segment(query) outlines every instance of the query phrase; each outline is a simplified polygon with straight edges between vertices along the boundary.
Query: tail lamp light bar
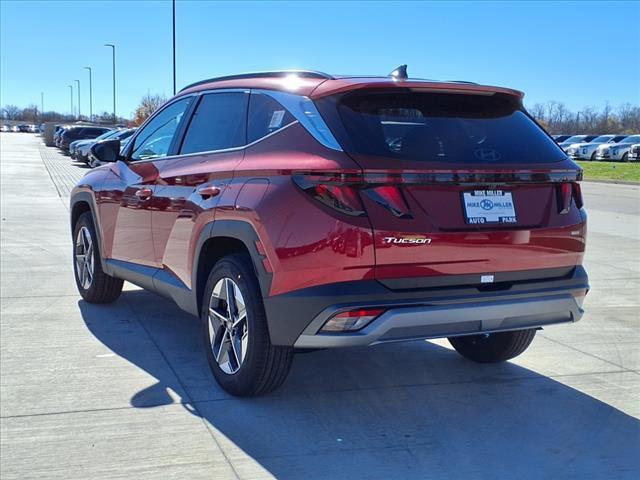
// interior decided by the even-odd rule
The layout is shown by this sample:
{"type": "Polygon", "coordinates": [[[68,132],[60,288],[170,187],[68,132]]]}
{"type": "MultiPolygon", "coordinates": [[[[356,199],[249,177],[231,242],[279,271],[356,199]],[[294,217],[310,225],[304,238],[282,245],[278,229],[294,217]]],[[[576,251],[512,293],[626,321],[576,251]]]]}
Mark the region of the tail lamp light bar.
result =
{"type": "Polygon", "coordinates": [[[347,215],[359,217],[366,216],[365,208],[360,197],[361,192],[399,218],[412,218],[411,212],[400,186],[410,184],[449,183],[453,184],[468,183],[496,183],[505,182],[542,183],[552,182],[557,184],[558,212],[563,215],[569,212],[572,198],[578,208],[582,207],[583,203],[580,185],[576,183],[582,178],[582,171],[575,171],[536,173],[532,172],[518,173],[509,172],[423,173],[414,173],[404,174],[351,171],[312,173],[295,172],[292,177],[295,184],[314,199],[328,207],[347,215]]]}

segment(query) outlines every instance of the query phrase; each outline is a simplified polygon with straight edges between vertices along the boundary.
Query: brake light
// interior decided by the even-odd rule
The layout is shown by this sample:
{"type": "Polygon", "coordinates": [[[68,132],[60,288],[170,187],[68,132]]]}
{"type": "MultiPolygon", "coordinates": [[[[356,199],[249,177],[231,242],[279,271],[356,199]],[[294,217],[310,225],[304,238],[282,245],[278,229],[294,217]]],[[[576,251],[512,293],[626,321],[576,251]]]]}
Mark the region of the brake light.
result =
{"type": "Polygon", "coordinates": [[[394,216],[401,218],[412,218],[409,208],[399,187],[392,185],[385,185],[376,187],[368,188],[364,191],[372,200],[389,210],[394,216]]]}
{"type": "Polygon", "coordinates": [[[560,214],[565,214],[569,212],[571,203],[572,193],[572,188],[571,183],[561,183],[558,187],[558,208],[560,214]]]}
{"type": "Polygon", "coordinates": [[[579,183],[572,183],[573,191],[573,197],[577,208],[579,209],[583,207],[583,199],[581,189],[581,187],[579,183]]]}
{"type": "Polygon", "coordinates": [[[316,174],[312,175],[297,175],[293,176],[294,183],[306,193],[316,200],[333,209],[345,214],[352,216],[365,216],[366,213],[358,194],[357,188],[351,182],[353,179],[347,174],[331,174],[323,175],[316,174]]]}
{"type": "Polygon", "coordinates": [[[558,193],[558,210],[560,214],[565,214],[569,212],[572,198],[577,208],[580,209],[583,205],[583,201],[580,184],[576,182],[566,182],[558,185],[557,189],[558,193]]]}
{"type": "Polygon", "coordinates": [[[382,314],[385,310],[380,308],[363,308],[340,313],[330,318],[321,329],[321,332],[327,332],[332,333],[348,331],[355,331],[364,327],[376,318],[382,314]]]}

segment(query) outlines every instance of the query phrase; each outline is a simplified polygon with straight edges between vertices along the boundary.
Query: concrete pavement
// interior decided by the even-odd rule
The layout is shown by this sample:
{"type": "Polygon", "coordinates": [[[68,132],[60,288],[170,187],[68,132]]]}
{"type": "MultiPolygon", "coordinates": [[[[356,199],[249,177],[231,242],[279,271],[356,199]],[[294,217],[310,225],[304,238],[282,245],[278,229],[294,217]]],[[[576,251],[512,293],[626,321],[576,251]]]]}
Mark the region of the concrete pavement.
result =
{"type": "Polygon", "coordinates": [[[539,333],[529,351],[504,365],[475,365],[453,352],[446,341],[419,342],[297,355],[289,380],[275,394],[257,399],[236,399],[222,392],[212,379],[201,350],[197,321],[165,299],[130,286],[114,305],[94,306],[81,301],[73,281],[67,207],[69,187],[84,170],[29,134],[0,135],[1,151],[0,424],[0,476],[4,479],[53,478],[69,479],[136,478],[537,478],[638,478],[640,467],[640,187],[587,183],[582,184],[590,219],[586,265],[593,285],[585,303],[586,315],[579,324],[551,327],[539,333]]]}

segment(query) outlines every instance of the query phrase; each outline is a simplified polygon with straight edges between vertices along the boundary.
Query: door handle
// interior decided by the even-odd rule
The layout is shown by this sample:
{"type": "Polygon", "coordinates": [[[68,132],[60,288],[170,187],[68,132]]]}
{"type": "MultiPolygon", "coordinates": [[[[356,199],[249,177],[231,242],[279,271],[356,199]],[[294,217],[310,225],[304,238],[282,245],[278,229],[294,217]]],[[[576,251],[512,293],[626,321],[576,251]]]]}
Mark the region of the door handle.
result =
{"type": "Polygon", "coordinates": [[[221,190],[219,187],[212,185],[208,185],[210,186],[205,186],[198,188],[197,193],[203,197],[205,199],[209,198],[214,197],[220,194],[221,190]]]}
{"type": "Polygon", "coordinates": [[[135,193],[136,197],[137,197],[142,200],[145,200],[149,198],[153,195],[153,191],[151,189],[147,188],[140,188],[142,189],[138,189],[135,193]]]}

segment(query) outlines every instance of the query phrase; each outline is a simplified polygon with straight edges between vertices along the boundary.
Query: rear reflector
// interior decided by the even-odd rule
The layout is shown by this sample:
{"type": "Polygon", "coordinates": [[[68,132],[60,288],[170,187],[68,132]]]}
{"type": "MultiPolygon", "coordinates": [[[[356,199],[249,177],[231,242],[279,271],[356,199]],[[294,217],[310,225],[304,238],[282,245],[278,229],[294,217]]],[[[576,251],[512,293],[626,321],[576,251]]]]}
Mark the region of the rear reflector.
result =
{"type": "Polygon", "coordinates": [[[321,329],[321,332],[328,333],[332,333],[358,330],[364,327],[377,317],[383,313],[385,309],[375,308],[368,309],[358,309],[340,313],[330,318],[321,329]]]}

